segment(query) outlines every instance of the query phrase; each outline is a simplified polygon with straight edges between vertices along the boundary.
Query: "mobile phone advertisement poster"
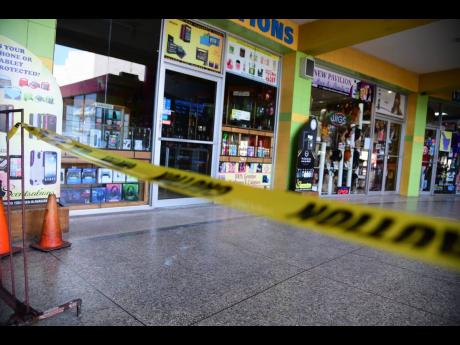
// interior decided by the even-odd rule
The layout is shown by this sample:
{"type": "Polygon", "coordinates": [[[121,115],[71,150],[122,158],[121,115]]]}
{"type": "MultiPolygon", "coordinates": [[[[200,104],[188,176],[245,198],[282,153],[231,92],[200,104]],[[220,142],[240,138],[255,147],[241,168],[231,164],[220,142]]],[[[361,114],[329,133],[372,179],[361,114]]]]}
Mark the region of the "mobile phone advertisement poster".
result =
{"type": "MultiPolygon", "coordinates": [[[[0,35],[0,110],[24,109],[24,122],[36,127],[62,133],[62,114],[63,104],[60,90],[50,70],[44,65],[40,59],[23,46],[4,36],[0,35]]],[[[8,189],[11,199],[16,205],[22,199],[21,179],[24,175],[25,185],[24,197],[27,203],[44,203],[50,193],[54,193],[58,198],[60,193],[60,177],[61,153],[57,148],[38,139],[26,132],[24,134],[24,157],[21,156],[21,138],[19,131],[10,141],[10,156],[6,156],[6,135],[9,129],[16,123],[21,121],[21,113],[9,113],[8,123],[6,113],[0,113],[0,178],[3,191],[7,192],[7,168],[10,164],[10,185],[8,189]],[[21,168],[21,160],[24,160],[24,172],[21,168]]]]}
{"type": "Polygon", "coordinates": [[[217,32],[192,22],[183,20],[173,19],[166,20],[165,54],[164,52],[165,57],[171,59],[216,72],[222,72],[223,34],[217,32]]]}

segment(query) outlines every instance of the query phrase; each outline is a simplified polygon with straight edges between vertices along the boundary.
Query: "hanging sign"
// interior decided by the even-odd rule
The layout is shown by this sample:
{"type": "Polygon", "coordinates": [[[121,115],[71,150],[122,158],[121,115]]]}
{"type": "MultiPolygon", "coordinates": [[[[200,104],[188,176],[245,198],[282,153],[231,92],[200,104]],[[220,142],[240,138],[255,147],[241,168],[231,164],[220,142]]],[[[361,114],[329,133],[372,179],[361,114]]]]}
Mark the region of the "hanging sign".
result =
{"type": "Polygon", "coordinates": [[[264,50],[258,48],[245,42],[229,36],[226,61],[226,71],[270,85],[276,86],[278,82],[278,68],[280,61],[279,57],[264,50]]]}
{"type": "MultiPolygon", "coordinates": [[[[0,35],[0,110],[17,109],[24,109],[24,122],[39,128],[52,130],[58,133],[62,133],[62,116],[63,104],[60,89],[51,73],[38,57],[31,53],[27,48],[4,36],[0,35]]],[[[61,159],[61,154],[59,149],[28,134],[24,135],[24,157],[21,156],[21,147],[20,136],[14,137],[10,142],[10,155],[6,158],[6,137],[7,127],[11,128],[14,123],[21,121],[19,112],[9,114],[9,124],[6,122],[6,113],[0,113],[0,179],[3,191],[6,191],[7,177],[7,165],[10,164],[10,197],[13,203],[19,203],[22,197],[21,178],[25,179],[25,193],[24,197],[27,203],[40,203],[45,202],[49,194],[54,193],[58,198],[60,191],[60,176],[57,172],[61,159]],[[24,171],[21,170],[22,159],[24,163],[24,171]]]]}
{"type": "Polygon", "coordinates": [[[387,115],[400,118],[404,118],[406,101],[406,96],[397,92],[378,87],[376,93],[376,112],[387,115]]]}
{"type": "Polygon", "coordinates": [[[441,131],[441,137],[440,146],[439,150],[445,152],[449,152],[451,148],[452,134],[452,132],[445,131],[441,131]]]}
{"type": "Polygon", "coordinates": [[[330,124],[337,127],[344,126],[348,124],[348,118],[345,114],[338,112],[334,113],[330,113],[327,118],[329,123],[330,124]]]}
{"type": "Polygon", "coordinates": [[[342,75],[319,67],[315,66],[314,71],[314,75],[312,85],[316,87],[324,89],[329,90],[356,98],[358,94],[358,84],[359,80],[342,75]]]}
{"type": "Polygon", "coordinates": [[[221,72],[222,68],[221,64],[223,47],[223,42],[224,36],[220,33],[190,21],[175,19],[167,19],[165,26],[166,35],[165,40],[164,55],[166,58],[182,62],[191,65],[200,67],[209,70],[217,72],[221,72]]]}

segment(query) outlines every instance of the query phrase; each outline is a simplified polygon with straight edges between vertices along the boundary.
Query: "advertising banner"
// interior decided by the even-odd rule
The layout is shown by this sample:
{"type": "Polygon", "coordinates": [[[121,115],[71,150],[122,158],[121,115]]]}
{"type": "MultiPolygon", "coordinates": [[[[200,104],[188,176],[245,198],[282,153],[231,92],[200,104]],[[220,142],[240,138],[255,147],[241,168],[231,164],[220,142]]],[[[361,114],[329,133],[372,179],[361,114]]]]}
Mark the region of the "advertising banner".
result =
{"type": "Polygon", "coordinates": [[[166,20],[165,57],[174,60],[196,66],[216,72],[221,72],[222,68],[221,64],[223,47],[223,34],[187,20],[171,19],[166,20]]]}
{"type": "Polygon", "coordinates": [[[441,137],[440,146],[439,150],[445,152],[449,152],[451,148],[452,134],[452,132],[446,131],[441,131],[441,137]]]}
{"type": "Polygon", "coordinates": [[[229,36],[226,63],[226,71],[248,78],[271,85],[276,86],[278,82],[278,67],[281,59],[275,55],[251,45],[245,42],[229,36]]]}
{"type": "Polygon", "coordinates": [[[406,104],[406,96],[400,93],[378,87],[376,94],[376,112],[383,114],[392,116],[397,117],[403,119],[405,114],[406,104]]]}
{"type": "Polygon", "coordinates": [[[315,66],[314,71],[314,75],[312,85],[316,87],[340,93],[355,98],[359,98],[358,87],[359,80],[352,78],[315,66]]]}
{"type": "MultiPolygon", "coordinates": [[[[24,109],[24,122],[36,127],[51,130],[58,133],[62,133],[62,116],[63,104],[60,90],[51,73],[41,60],[24,47],[4,36],[0,35],[0,110],[17,109],[24,109]]],[[[26,133],[24,137],[24,157],[21,156],[20,143],[20,135],[13,137],[10,142],[10,156],[6,158],[6,138],[7,128],[11,128],[16,122],[21,122],[20,113],[9,113],[10,121],[6,124],[6,114],[0,114],[0,178],[3,191],[6,191],[7,175],[7,166],[10,165],[10,196],[14,203],[18,203],[22,196],[21,185],[21,178],[24,174],[25,184],[25,198],[27,203],[38,203],[45,202],[49,194],[54,193],[59,198],[60,186],[60,176],[58,172],[61,162],[60,150],[53,146],[38,139],[34,136],[26,133]],[[21,170],[21,163],[24,159],[24,171],[21,170]]]]}

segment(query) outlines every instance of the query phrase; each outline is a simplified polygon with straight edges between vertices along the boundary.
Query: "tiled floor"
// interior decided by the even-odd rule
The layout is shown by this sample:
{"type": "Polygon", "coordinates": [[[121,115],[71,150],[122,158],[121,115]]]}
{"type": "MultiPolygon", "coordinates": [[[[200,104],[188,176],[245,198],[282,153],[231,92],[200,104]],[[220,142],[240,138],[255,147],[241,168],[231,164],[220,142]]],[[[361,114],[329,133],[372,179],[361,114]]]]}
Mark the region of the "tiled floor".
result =
{"type": "MultiPolygon", "coordinates": [[[[29,251],[29,279],[31,304],[38,309],[47,309],[77,297],[83,298],[82,315],[78,319],[71,310],[36,325],[460,325],[460,274],[436,267],[283,225],[220,206],[208,205],[121,214],[75,217],[71,219],[71,233],[65,237],[73,243],[71,248],[49,253],[29,251]]],[[[349,200],[349,202],[367,203],[377,207],[385,207],[421,212],[437,217],[460,219],[460,197],[405,198],[392,196],[349,200]]],[[[22,255],[14,257],[17,295],[23,297],[22,255]]],[[[10,289],[8,259],[2,261],[3,284],[10,289]]],[[[4,322],[12,311],[0,301],[0,321],[4,322]]]]}

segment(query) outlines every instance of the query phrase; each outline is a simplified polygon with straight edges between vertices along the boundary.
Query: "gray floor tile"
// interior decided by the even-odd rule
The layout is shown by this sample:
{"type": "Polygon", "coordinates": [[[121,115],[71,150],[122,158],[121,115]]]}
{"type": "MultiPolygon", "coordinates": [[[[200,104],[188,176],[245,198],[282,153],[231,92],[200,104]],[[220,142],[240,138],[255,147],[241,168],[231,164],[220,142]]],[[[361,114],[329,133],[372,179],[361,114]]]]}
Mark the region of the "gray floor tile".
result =
{"type": "Polygon", "coordinates": [[[370,258],[359,255],[350,254],[341,258],[340,260],[335,260],[315,268],[312,271],[335,280],[390,298],[393,300],[413,306],[438,315],[460,324],[460,291],[458,284],[430,278],[408,270],[383,263],[370,258]]]}
{"type": "Polygon", "coordinates": [[[312,273],[305,272],[270,289],[256,296],[201,321],[197,325],[439,325],[450,324],[445,320],[432,314],[415,309],[348,286],[312,273]]]}

